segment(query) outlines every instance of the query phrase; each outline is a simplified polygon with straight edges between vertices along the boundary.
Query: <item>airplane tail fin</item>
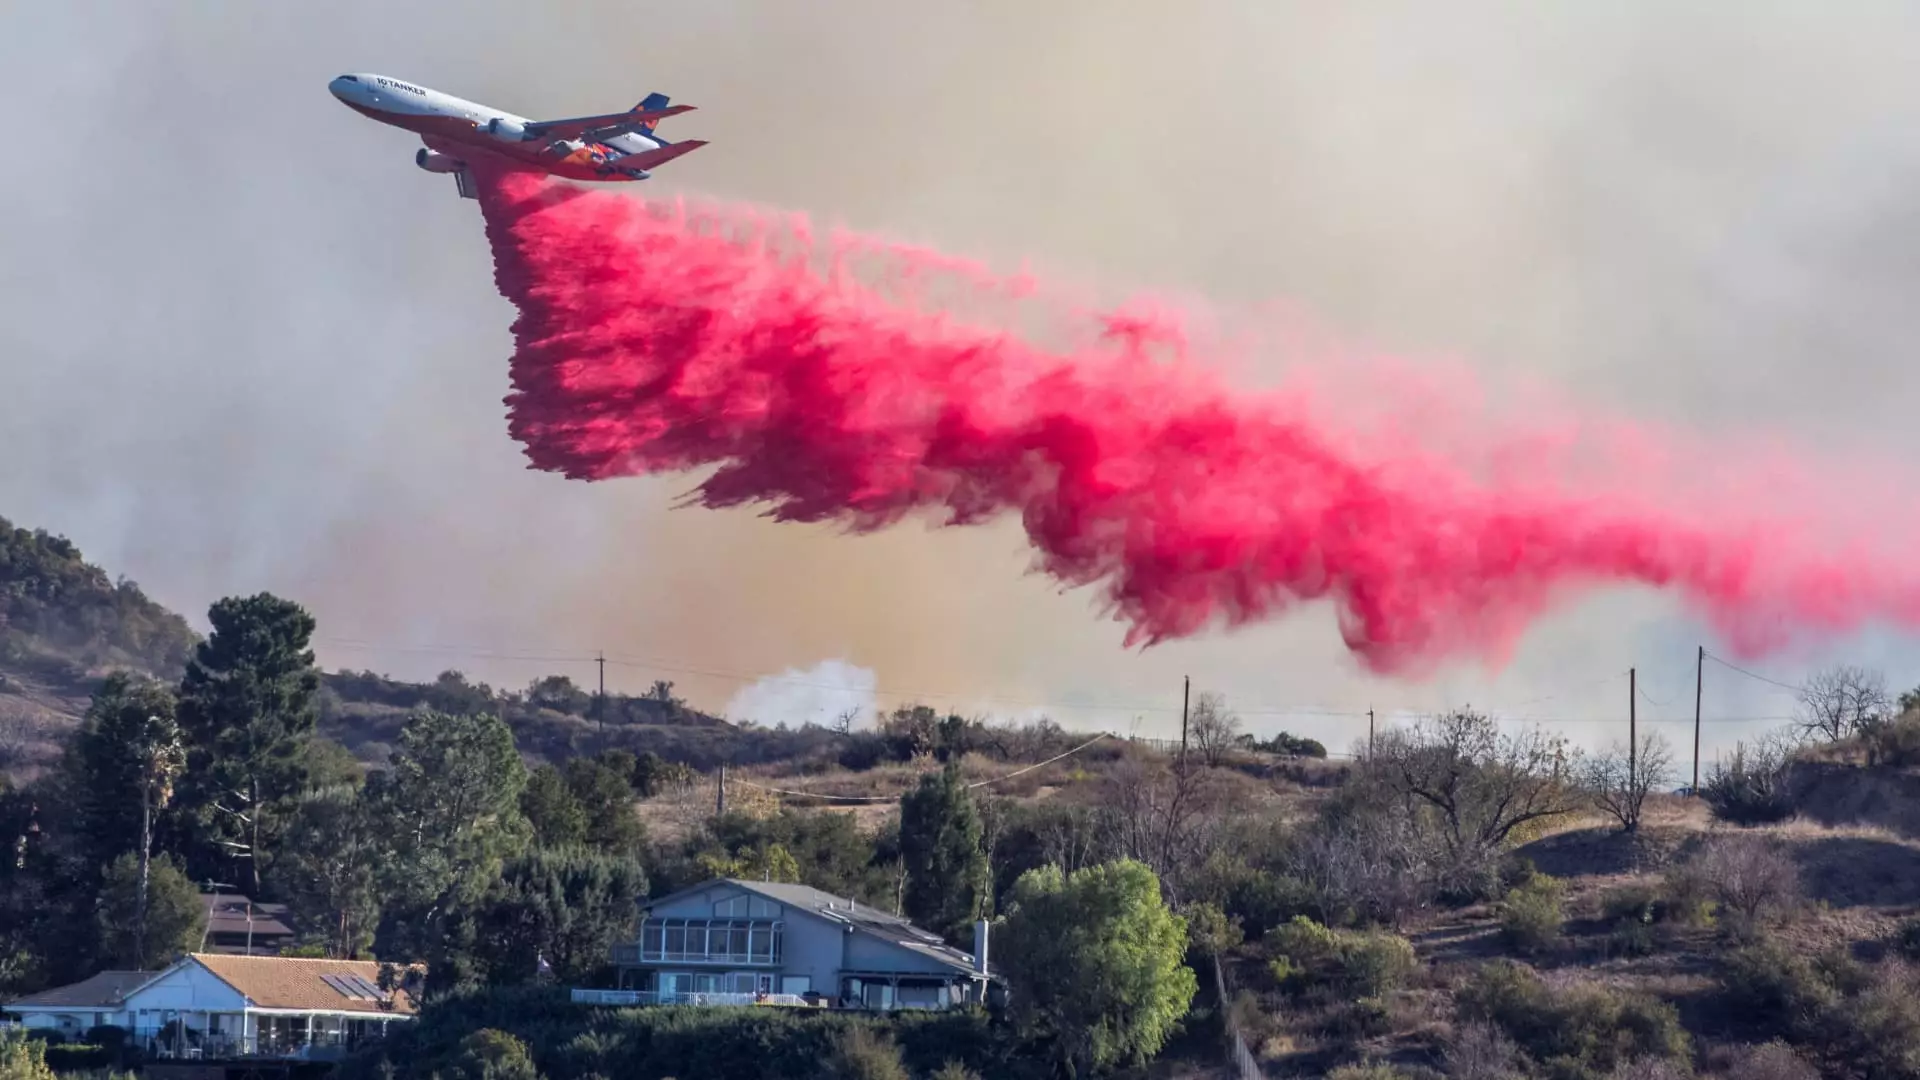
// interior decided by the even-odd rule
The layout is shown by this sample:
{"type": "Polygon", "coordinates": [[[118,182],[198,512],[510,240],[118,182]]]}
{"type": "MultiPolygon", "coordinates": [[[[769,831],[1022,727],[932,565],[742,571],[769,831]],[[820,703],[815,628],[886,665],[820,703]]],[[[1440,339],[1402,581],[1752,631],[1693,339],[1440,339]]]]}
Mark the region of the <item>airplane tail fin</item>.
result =
{"type": "MultiPolygon", "coordinates": [[[[630,111],[636,113],[644,113],[656,111],[665,108],[670,102],[669,95],[657,92],[649,94],[630,111]]],[[[658,121],[639,123],[638,128],[642,134],[666,145],[664,141],[657,138],[655,134],[658,121]]]]}

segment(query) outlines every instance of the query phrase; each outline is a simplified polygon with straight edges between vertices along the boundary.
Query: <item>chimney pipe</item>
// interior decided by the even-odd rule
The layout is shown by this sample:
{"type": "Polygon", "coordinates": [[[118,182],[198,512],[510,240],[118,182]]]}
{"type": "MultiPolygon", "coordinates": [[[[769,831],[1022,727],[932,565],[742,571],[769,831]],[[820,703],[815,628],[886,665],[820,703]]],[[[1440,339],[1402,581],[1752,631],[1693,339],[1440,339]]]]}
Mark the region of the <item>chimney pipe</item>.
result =
{"type": "Polygon", "coordinates": [[[975,966],[977,973],[984,978],[988,973],[989,924],[986,919],[976,920],[974,928],[974,948],[975,966]]]}

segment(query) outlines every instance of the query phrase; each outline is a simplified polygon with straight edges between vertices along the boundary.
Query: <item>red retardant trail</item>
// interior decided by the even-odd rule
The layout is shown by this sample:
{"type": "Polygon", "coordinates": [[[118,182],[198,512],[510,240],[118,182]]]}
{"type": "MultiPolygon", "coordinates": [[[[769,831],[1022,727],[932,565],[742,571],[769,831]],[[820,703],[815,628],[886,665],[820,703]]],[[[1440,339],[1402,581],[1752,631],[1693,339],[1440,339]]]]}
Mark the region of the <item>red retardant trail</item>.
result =
{"type": "Polygon", "coordinates": [[[1665,452],[1627,445],[1574,488],[1543,477],[1557,434],[1473,431],[1496,467],[1480,472],[1394,433],[1393,417],[1369,441],[1316,418],[1307,394],[1237,393],[1186,357],[1183,339],[1164,318],[1107,316],[1061,348],[925,308],[923,293],[942,284],[966,296],[1022,291],[955,260],[856,237],[817,242],[796,219],[769,222],[744,209],[695,213],[607,191],[582,191],[522,172],[483,177],[482,203],[500,290],[517,308],[509,428],[536,468],[588,480],[718,467],[688,500],[711,508],[765,503],[774,518],[873,530],[926,510],[962,525],[1017,512],[1044,571],[1068,585],[1098,584],[1137,645],[1272,617],[1301,600],[1333,600],[1347,644],[1372,670],[1403,673],[1452,656],[1502,661],[1527,625],[1575,591],[1616,582],[1678,591],[1747,655],[1801,632],[1843,633],[1875,620],[1920,626],[1920,579],[1898,561],[1821,545],[1799,528],[1648,488],[1640,469],[1665,452]],[[853,273],[862,259],[878,268],[878,283],[853,273]]]}

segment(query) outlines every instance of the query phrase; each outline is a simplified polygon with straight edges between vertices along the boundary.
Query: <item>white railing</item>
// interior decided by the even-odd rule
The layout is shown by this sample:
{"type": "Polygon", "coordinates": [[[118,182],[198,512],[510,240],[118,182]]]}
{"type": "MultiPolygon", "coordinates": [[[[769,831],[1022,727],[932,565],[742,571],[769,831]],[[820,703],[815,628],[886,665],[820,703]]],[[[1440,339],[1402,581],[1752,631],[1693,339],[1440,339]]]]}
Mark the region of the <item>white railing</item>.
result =
{"type": "Polygon", "coordinates": [[[789,994],[726,993],[714,992],[666,992],[575,988],[570,992],[573,1004],[622,1007],[664,1005],[731,1006],[771,1005],[804,1006],[808,1003],[801,996],[789,994]]]}

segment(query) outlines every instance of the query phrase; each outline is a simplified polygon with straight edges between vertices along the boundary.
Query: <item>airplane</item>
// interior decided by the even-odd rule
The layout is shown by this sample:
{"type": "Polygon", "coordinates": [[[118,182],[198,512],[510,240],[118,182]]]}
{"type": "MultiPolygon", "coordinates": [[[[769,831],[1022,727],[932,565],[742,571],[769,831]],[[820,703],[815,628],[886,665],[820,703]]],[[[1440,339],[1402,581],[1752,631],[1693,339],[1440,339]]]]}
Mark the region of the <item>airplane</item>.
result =
{"type": "Polygon", "coordinates": [[[660,119],[694,110],[692,105],[669,106],[669,96],[653,92],[628,112],[543,121],[531,120],[397,79],[371,73],[341,74],[328,84],[333,95],[348,107],[377,121],[419,134],[424,145],[416,154],[416,164],[425,171],[453,175],[461,198],[479,197],[468,162],[477,154],[489,154],[564,178],[588,181],[636,181],[650,178],[650,170],[707,144],[704,140],[667,141],[655,132],[660,119]]]}

